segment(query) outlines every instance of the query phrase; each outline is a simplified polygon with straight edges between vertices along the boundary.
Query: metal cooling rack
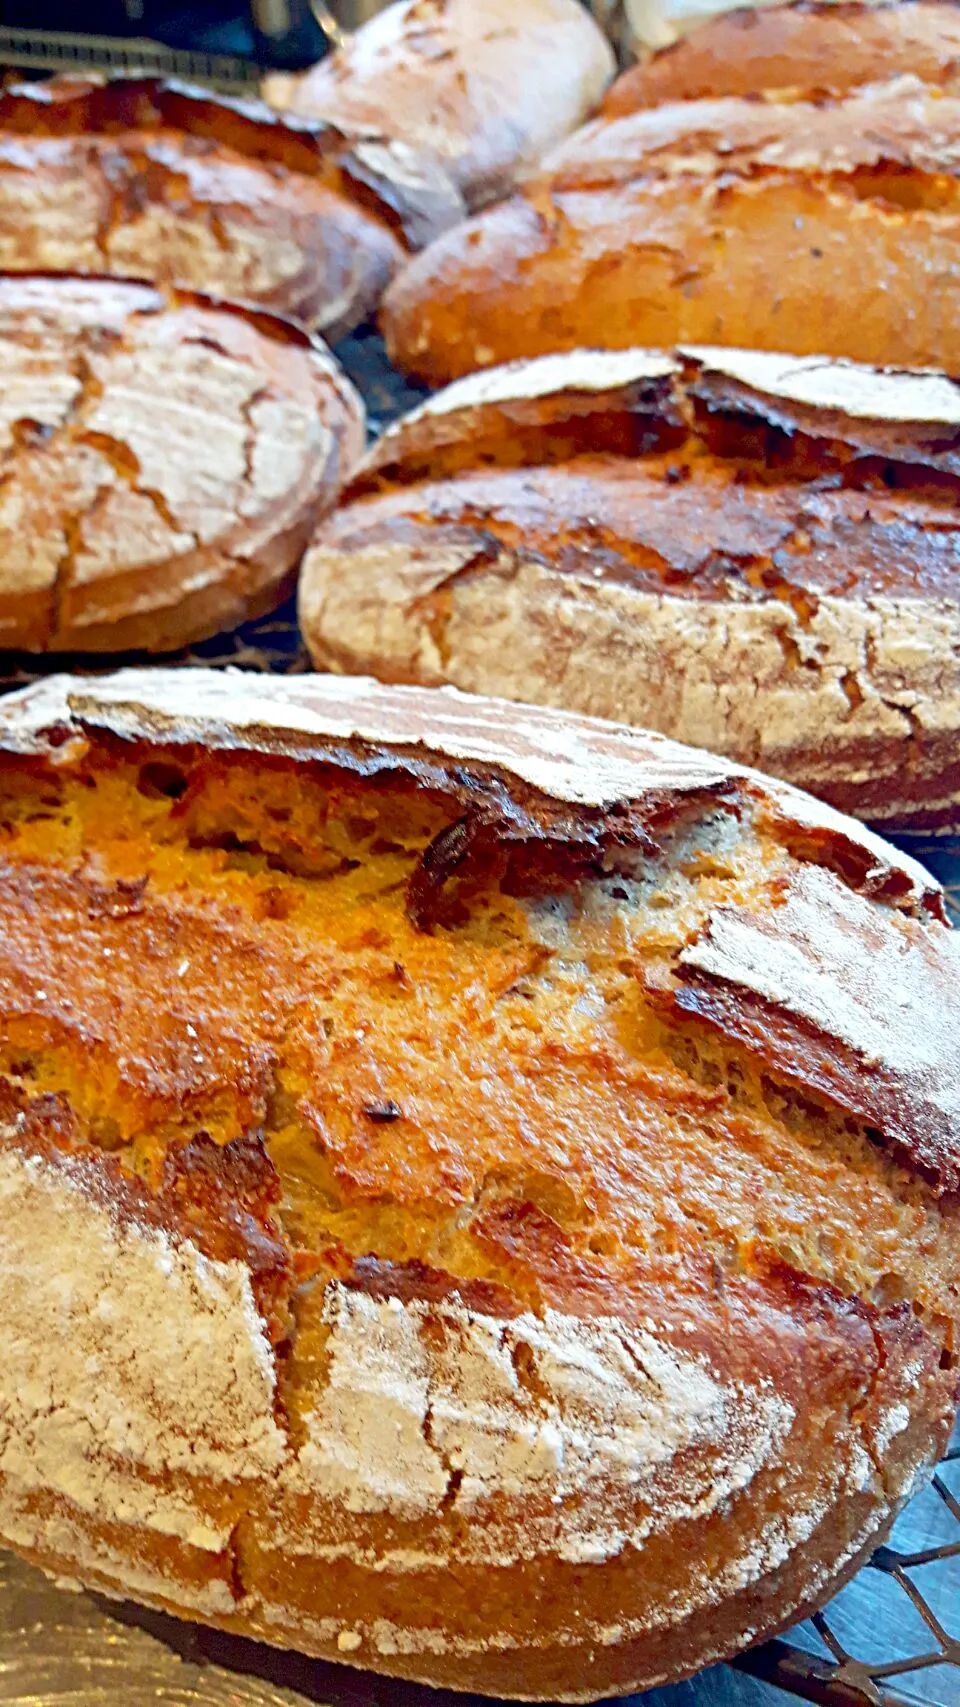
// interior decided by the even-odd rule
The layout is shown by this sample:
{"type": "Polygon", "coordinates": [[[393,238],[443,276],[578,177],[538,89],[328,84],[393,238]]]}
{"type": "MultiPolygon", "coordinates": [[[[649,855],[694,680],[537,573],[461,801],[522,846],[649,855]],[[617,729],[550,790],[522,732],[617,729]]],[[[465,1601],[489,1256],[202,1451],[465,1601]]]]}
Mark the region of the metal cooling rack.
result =
{"type": "Polygon", "coordinates": [[[45,74],[83,74],[91,71],[113,73],[145,73],[152,76],[179,78],[224,92],[256,94],[261,72],[255,64],[236,55],[175,49],[147,38],[112,37],[3,27],[0,31],[0,68],[45,74]]]}
{"type": "MultiPolygon", "coordinates": [[[[410,1707],[428,1700],[440,1707],[461,1707],[466,1698],[424,1692],[309,1662],[131,1608],[119,1612],[85,1598],[82,1616],[73,1599],[0,1554],[0,1707],[103,1707],[123,1693],[139,1704],[148,1698],[179,1707],[306,1707],[317,1701],[332,1707],[410,1707]],[[5,1609],[11,1603],[24,1622],[18,1633],[5,1609]]],[[[812,1620],[738,1659],[739,1669],[821,1707],[960,1707],[960,1422],[952,1444],[930,1486],[910,1503],[868,1565],[812,1620]]],[[[311,669],[291,600],[277,612],[161,660],[186,667],[232,667],[263,673],[303,674],[311,669]]],[[[388,367],[379,338],[362,331],[340,345],[337,354],[364,394],[373,434],[422,397],[388,367]]],[[[60,668],[100,674],[120,663],[150,663],[145,653],[116,658],[39,658],[0,653],[0,693],[60,668]]],[[[960,927],[960,841],[913,842],[908,846],[944,883],[954,920],[960,927]]],[[[683,1699],[691,1707],[709,1707],[713,1691],[709,1673],[683,1699]]]]}

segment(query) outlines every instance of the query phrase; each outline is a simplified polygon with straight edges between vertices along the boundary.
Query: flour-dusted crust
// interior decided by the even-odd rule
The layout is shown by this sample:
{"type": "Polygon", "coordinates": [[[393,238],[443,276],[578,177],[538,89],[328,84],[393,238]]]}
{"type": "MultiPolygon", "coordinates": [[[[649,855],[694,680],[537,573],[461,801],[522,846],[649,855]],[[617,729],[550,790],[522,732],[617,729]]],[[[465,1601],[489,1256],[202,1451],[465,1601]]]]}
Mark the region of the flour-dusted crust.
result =
{"type": "Polygon", "coordinates": [[[406,266],[385,295],[381,318],[392,360],[433,385],[512,359],[589,346],[708,344],[844,356],[867,362],[960,368],[953,286],[960,246],[960,99],[905,77],[830,101],[724,98],[676,103],[589,123],[548,154],[515,195],[448,233],[406,266]]]}
{"type": "Polygon", "coordinates": [[[960,540],[955,521],[960,482],[960,386],[946,375],[763,352],[686,346],[672,352],[580,350],[483,371],[454,383],[385,431],[305,558],[300,591],[302,627],[321,667],[516,697],[652,727],[786,777],[877,823],[947,829],[960,821],[960,540]]]}
{"type": "Polygon", "coordinates": [[[623,74],[609,91],[601,109],[604,116],[614,117],[667,102],[777,90],[798,94],[842,94],[853,88],[909,73],[936,87],[956,89],[960,62],[960,9],[948,0],[885,0],[880,4],[864,4],[854,0],[797,0],[792,4],[737,8],[717,15],[623,74]]]}
{"type": "Polygon", "coordinates": [[[283,118],[261,102],[231,100],[191,86],[145,78],[61,78],[40,84],[10,85],[0,94],[0,265],[4,270],[103,273],[180,285],[289,314],[331,338],[342,336],[373,310],[409,244],[423,243],[463,216],[463,201],[441,168],[403,144],[362,129],[283,118]]]}
{"type": "MultiPolygon", "coordinates": [[[[95,680],[55,677],[1,705],[0,1004],[16,1054],[0,1058],[0,1535],[26,1557],[95,1587],[314,1654],[438,1684],[537,1699],[588,1699],[678,1676],[798,1617],[852,1570],[936,1459],[952,1421],[957,1273],[958,956],[932,878],[862,827],[786,786],[650,734],[530,707],[334,678],[287,680],[155,669],[95,680]],[[476,1066],[487,1046],[479,1015],[482,942],[462,919],[473,879],[531,922],[534,964],[495,995],[529,1039],[540,998],[553,1004],[549,1101],[521,1138],[512,1129],[505,1063],[518,1043],[508,1028],[496,1055],[504,1103],[448,1057],[412,1064],[419,1090],[360,1111],[374,1175],[358,1151],[338,1186],[365,1222],[326,1253],[308,1245],[283,1151],[295,1054],[335,990],[311,910],[339,882],[329,919],[339,931],[360,872],[359,957],[343,963],[347,988],[401,928],[395,882],[369,888],[405,813],[411,845],[404,955],[393,986],[415,1001],[450,953],[475,969],[454,1003],[476,1066]],[[563,1073],[588,1077],[605,975],[579,960],[591,930],[595,961],[615,917],[612,951],[622,964],[634,925],[661,945],[635,959],[632,986],[677,1052],[631,1093],[681,1130],[683,1154],[722,1127],[710,1200],[724,1238],[673,1216],[688,1189],[649,1133],[616,1142],[627,1219],[577,1230],[597,1182],[579,1159],[557,1176],[554,1147],[573,1106],[563,1073]],[[685,1040],[698,1039],[745,1088],[763,1072],[777,1168],[768,1176],[762,1122],[740,1152],[749,1100],[727,1107],[716,1079],[684,1077],[685,1040]],[[95,1047],[105,1088],[122,1053],[124,1084],[106,1131],[51,1067],[95,1047]],[[435,1069],[454,1079],[442,1172],[415,1135],[435,1069]],[[198,1097],[221,1048],[225,1075],[195,1137],[164,1126],[198,1097]],[[743,1204],[767,1203],[768,1177],[783,1217],[731,1250],[743,1204]],[[439,1203],[450,1205],[448,1268],[415,1255],[439,1203]],[[428,1198],[407,1225],[405,1258],[389,1253],[391,1219],[420,1175],[428,1198]],[[38,840],[30,803],[39,788],[52,812],[70,798],[68,837],[38,840]],[[318,856],[343,802],[357,856],[327,869],[318,856]],[[794,1189],[818,1194],[818,1239],[800,1261],[794,1189]],[[497,1167],[454,1185],[462,1160],[477,1152],[493,1105],[497,1167]],[[415,814],[427,801],[449,822],[416,854],[415,814]],[[264,869],[250,850],[248,816],[258,787],[264,793],[264,869]],[[627,1235],[641,1199],[659,1219],[652,1244],[627,1235]],[[459,911],[436,914],[443,890],[465,875],[459,911]],[[144,1102],[154,1110],[132,1151],[124,1147],[144,1102]],[[237,1132],[223,1126],[232,1094],[247,1111],[237,1132]],[[637,1182],[651,1160],[658,1186],[648,1201],[637,1182]],[[96,817],[98,790],[124,827],[96,817]]],[[[361,1028],[307,1090],[330,1161],[338,1157],[338,1113],[361,1028]]],[[[379,989],[370,1043],[389,1075],[385,992],[379,989]]],[[[623,1065],[612,1035],[598,1084],[609,1086],[623,1065]]]]}
{"type": "Polygon", "coordinates": [[[470,209],[508,191],[521,171],[589,115],[613,74],[614,57],[604,34],[577,0],[416,0],[398,0],[370,18],[337,51],[301,76],[275,72],[263,81],[266,100],[289,115],[330,122],[349,131],[369,130],[387,142],[402,143],[425,159],[438,161],[470,209]]]}
{"type": "Polygon", "coordinates": [[[285,321],[228,307],[182,292],[117,281],[21,276],[0,279],[0,342],[5,380],[0,426],[3,481],[0,502],[0,646],[33,650],[171,649],[272,607],[289,587],[316,516],[329,505],[363,447],[363,408],[358,396],[326,348],[285,321]]]}

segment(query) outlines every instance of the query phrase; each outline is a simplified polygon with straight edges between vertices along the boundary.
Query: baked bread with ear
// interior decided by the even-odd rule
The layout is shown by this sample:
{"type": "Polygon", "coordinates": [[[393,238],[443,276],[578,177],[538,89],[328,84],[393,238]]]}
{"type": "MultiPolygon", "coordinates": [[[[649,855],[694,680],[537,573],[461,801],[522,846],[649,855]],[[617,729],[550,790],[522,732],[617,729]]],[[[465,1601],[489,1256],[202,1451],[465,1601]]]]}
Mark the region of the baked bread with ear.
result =
{"type": "Polygon", "coordinates": [[[400,143],[317,123],[283,119],[262,103],[235,101],[186,85],[143,78],[63,79],[8,87],[0,93],[0,270],[63,271],[138,277],[264,305],[337,339],[371,313],[405,253],[463,217],[463,202],[444,171],[400,143]]]}
{"type": "Polygon", "coordinates": [[[775,91],[839,95],[861,86],[908,74],[938,88],[956,90],[960,84],[960,9],[954,0],[887,0],[879,5],[852,0],[794,0],[794,4],[740,7],[719,14],[623,74],[608,91],[600,112],[610,118],[671,101],[775,91]]]}
{"type": "Polygon", "coordinates": [[[684,348],[673,352],[585,350],[495,369],[456,382],[385,433],[319,530],[300,574],[300,623],[317,667],[523,699],[649,726],[774,772],[892,830],[960,828],[960,386],[945,376],[748,351],[684,348]]]}
{"type": "Polygon", "coordinates": [[[28,1559],[94,1587],[278,1644],[427,1683],[530,1699],[587,1700],[679,1676],[800,1618],[855,1569],[941,1453],[953,1421],[960,1286],[960,962],[936,883],[911,860],[807,795],[654,735],[514,704],[335,678],[267,679],[193,670],[128,672],[98,682],[56,678],[0,705],[0,1537],[28,1559]]]}
{"type": "Polygon", "coordinates": [[[377,13],[330,56],[304,74],[273,73],[263,80],[265,100],[288,114],[331,122],[351,132],[359,130],[412,147],[421,157],[438,160],[470,209],[508,191],[521,171],[589,116],[613,74],[616,63],[608,41],[580,0],[400,0],[377,13]]]}
{"type": "Polygon", "coordinates": [[[683,342],[745,346],[960,371],[960,99],[903,79],[829,103],[737,99],[682,102],[587,125],[549,154],[516,195],[446,233],[403,269],[386,294],[381,316],[391,357],[398,366],[434,385],[499,362],[588,345],[622,348],[683,342]]]}
{"type": "Polygon", "coordinates": [[[0,649],[32,651],[171,650],[271,609],[292,589],[300,558],[317,520],[364,449],[364,411],[359,397],[328,351],[304,331],[269,314],[228,307],[191,293],[115,280],[21,275],[0,278],[0,359],[4,378],[0,422],[0,649]]]}

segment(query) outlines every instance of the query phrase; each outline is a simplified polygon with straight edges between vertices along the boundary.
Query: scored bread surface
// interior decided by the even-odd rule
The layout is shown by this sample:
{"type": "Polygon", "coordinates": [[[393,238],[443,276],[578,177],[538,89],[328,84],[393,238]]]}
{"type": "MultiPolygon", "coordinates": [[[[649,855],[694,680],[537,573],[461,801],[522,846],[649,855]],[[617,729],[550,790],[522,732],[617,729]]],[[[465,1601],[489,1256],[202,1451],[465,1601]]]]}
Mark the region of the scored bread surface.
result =
{"type": "Polygon", "coordinates": [[[318,667],[525,699],[653,727],[787,777],[857,814],[898,828],[948,829],[960,820],[960,530],[960,389],[949,376],[750,351],[686,348],[674,352],[583,350],[487,370],[453,384],[383,433],[307,553],[300,581],[300,624],[318,667]]]}
{"type": "Polygon", "coordinates": [[[463,216],[463,201],[442,169],[397,141],[325,124],[283,118],[259,101],[239,102],[184,84],[141,78],[57,78],[42,83],[10,86],[0,93],[0,266],[6,270],[102,273],[186,286],[289,314],[331,338],[341,337],[374,309],[409,245],[421,244],[463,216]]]}
{"type": "Polygon", "coordinates": [[[329,352],[300,330],[271,316],[226,308],[192,294],[113,280],[20,276],[0,278],[0,341],[5,379],[0,419],[0,646],[35,651],[170,650],[272,608],[289,588],[312,528],[363,450],[363,404],[329,352]]]}
{"type": "Polygon", "coordinates": [[[792,1621],[854,1568],[942,1450],[954,1406],[960,1185],[957,955],[937,884],[915,862],[807,795],[656,735],[501,702],[324,677],[295,682],[197,672],[129,672],[96,683],[56,677],[0,707],[0,1318],[0,1535],[30,1560],[99,1588],[304,1651],[438,1684],[543,1699],[587,1699],[679,1675],[792,1621]]]}
{"type": "Polygon", "coordinates": [[[677,102],[587,124],[547,155],[514,195],[441,236],[402,269],[385,295],[381,318],[391,359],[432,386],[503,361],[589,345],[617,348],[694,342],[849,357],[861,361],[960,369],[956,290],[960,249],[960,98],[904,77],[832,101],[729,98],[677,102]]]}

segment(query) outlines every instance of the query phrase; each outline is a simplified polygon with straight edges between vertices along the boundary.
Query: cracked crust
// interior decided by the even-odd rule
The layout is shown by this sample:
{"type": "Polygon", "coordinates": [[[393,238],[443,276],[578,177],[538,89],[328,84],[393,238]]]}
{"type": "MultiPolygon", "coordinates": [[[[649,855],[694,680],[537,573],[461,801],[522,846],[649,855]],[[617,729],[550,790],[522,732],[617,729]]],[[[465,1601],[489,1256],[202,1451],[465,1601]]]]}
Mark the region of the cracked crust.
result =
{"type": "Polygon", "coordinates": [[[849,811],[898,829],[949,830],[960,821],[960,532],[960,387],[947,376],[753,352],[685,348],[677,351],[582,351],[494,369],[457,382],[386,431],[313,541],[300,578],[301,625],[317,667],[525,699],[654,728],[780,775],[849,811]]]}
{"type": "Polygon", "coordinates": [[[0,95],[0,267],[11,272],[34,271],[102,273],[185,286],[288,314],[335,340],[371,313],[409,245],[424,243],[463,216],[463,202],[443,171],[399,142],[384,141],[363,131],[281,117],[262,104],[232,101],[186,85],[146,79],[63,79],[7,87],[0,95]]]}
{"type": "Polygon", "coordinates": [[[380,316],[393,361],[433,385],[500,362],[593,344],[614,348],[694,342],[851,357],[860,361],[960,369],[957,260],[960,253],[960,99],[904,78],[827,103],[729,98],[680,103],[588,124],[547,156],[517,194],[437,240],[399,274],[386,294],[380,316]]]}
{"type": "Polygon", "coordinates": [[[287,114],[332,122],[350,131],[361,128],[412,147],[424,157],[438,159],[470,210],[508,191],[521,171],[583,120],[596,105],[614,70],[613,52],[597,24],[576,0],[459,0],[399,0],[374,16],[336,52],[302,75],[274,74],[264,79],[264,98],[287,114]]]}
{"type": "Polygon", "coordinates": [[[169,650],[272,608],[290,587],[311,529],[363,449],[363,409],[358,397],[327,351],[292,325],[267,315],[224,307],[188,293],[104,280],[23,276],[0,279],[0,339],[5,379],[0,425],[0,646],[33,651],[169,650]]]}
{"type": "Polygon", "coordinates": [[[249,681],[226,673],[151,670],[91,682],[55,677],[0,707],[0,1320],[0,1535],[27,1558],[96,1587],[300,1650],[428,1683],[536,1699],[589,1699],[678,1677],[799,1617],[847,1576],[934,1463],[951,1426],[960,1307],[958,961],[936,886],[921,868],[830,808],[722,761],[647,734],[524,706],[334,679],[249,681]]]}
{"type": "Polygon", "coordinates": [[[743,96],[762,90],[839,95],[856,87],[911,73],[932,86],[955,90],[960,84],[960,9],[948,0],[898,0],[882,4],[859,4],[854,0],[819,5],[815,0],[796,0],[796,4],[738,8],[718,15],[622,75],[608,92],[600,110],[609,119],[668,102],[732,95],[743,96]]]}

